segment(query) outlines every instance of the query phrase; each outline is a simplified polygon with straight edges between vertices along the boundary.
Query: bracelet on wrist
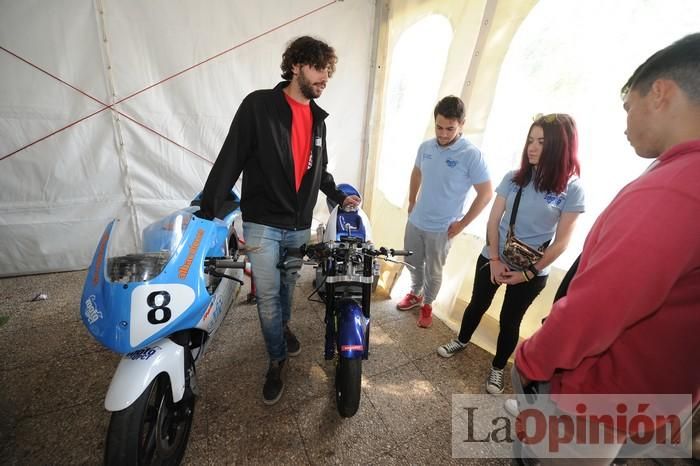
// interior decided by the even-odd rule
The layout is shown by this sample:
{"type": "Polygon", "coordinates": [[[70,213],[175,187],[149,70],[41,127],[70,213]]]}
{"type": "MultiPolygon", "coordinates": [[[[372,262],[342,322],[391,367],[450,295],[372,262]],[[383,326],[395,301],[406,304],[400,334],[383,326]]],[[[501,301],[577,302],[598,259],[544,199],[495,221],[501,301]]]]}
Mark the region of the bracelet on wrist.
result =
{"type": "Polygon", "coordinates": [[[524,271],[522,272],[524,279],[525,282],[529,282],[530,280],[530,278],[528,278],[527,273],[528,272],[524,271]]]}
{"type": "Polygon", "coordinates": [[[496,257],[490,258],[489,261],[500,261],[500,259],[497,255],[496,257]]]}

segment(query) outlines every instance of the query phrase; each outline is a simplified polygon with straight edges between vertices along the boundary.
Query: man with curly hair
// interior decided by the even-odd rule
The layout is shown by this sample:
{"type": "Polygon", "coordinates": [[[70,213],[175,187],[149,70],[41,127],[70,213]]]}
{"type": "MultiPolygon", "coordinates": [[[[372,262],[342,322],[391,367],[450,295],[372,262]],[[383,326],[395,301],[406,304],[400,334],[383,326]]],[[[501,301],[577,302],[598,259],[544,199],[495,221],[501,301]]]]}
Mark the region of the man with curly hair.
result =
{"type": "Polygon", "coordinates": [[[343,206],[359,205],[358,196],[347,196],[337,188],[332,175],[325,170],[328,162],[325,118],[329,115],[313,101],[321,96],[335,69],[337,57],[333,48],[317,39],[305,35],[292,41],[284,52],[281,65],[283,81],[272,89],[257,90],[245,97],[235,115],[224,143],[204,187],[199,217],[215,218],[242,172],[241,205],[244,235],[253,272],[259,318],[270,362],[263,389],[263,402],[269,406],[279,401],[284,389],[284,372],[287,356],[297,356],[301,350],[300,343],[289,327],[294,288],[298,277],[298,269],[280,270],[277,265],[285,248],[296,248],[309,241],[312,214],[320,189],[329,198],[343,206]]]}

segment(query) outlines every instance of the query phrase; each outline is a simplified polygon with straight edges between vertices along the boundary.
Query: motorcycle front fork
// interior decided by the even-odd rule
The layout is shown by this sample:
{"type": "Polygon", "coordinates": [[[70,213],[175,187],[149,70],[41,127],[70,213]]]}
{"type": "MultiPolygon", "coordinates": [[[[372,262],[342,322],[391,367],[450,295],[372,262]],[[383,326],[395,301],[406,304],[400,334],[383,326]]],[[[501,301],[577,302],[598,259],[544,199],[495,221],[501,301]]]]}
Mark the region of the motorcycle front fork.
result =
{"type": "MultiPolygon", "coordinates": [[[[338,302],[335,298],[335,284],[328,284],[326,290],[327,294],[326,298],[327,302],[326,308],[325,321],[326,325],[324,355],[325,360],[332,360],[339,349],[345,342],[337,340],[342,335],[354,332],[342,332],[338,325],[349,325],[342,322],[350,322],[350,320],[343,319],[338,306],[338,302]]],[[[367,321],[363,333],[364,346],[362,358],[364,360],[368,359],[370,327],[369,314],[371,294],[371,290],[368,285],[363,285],[363,294],[361,306],[363,315],[367,321]]],[[[351,325],[359,325],[355,323],[351,325]]],[[[343,309],[348,309],[344,306],[343,309]]]]}

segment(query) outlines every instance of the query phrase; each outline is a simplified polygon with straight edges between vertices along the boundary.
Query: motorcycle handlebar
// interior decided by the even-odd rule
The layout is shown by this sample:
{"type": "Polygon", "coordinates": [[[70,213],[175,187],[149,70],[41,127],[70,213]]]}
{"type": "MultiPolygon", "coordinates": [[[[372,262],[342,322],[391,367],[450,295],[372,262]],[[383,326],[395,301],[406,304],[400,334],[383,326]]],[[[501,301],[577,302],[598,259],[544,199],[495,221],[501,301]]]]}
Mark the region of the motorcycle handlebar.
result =
{"type": "Polygon", "coordinates": [[[207,265],[212,265],[218,269],[228,268],[235,269],[245,269],[246,261],[238,261],[231,259],[207,259],[207,265]]]}
{"type": "MultiPolygon", "coordinates": [[[[297,248],[287,248],[287,256],[301,258],[305,256],[312,257],[319,253],[328,249],[328,244],[321,242],[323,243],[309,244],[305,244],[297,248]]],[[[413,254],[413,252],[409,250],[393,249],[388,249],[384,247],[373,250],[364,250],[364,253],[375,256],[383,255],[388,257],[391,256],[409,256],[413,254]]]]}

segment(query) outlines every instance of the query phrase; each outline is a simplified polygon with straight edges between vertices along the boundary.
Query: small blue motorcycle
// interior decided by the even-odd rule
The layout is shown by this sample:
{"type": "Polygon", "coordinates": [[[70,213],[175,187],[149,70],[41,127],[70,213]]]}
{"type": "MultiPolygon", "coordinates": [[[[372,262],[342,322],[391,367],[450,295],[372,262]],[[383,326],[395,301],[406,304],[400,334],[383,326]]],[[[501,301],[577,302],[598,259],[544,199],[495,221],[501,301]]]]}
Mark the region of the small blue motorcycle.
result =
{"type": "Polygon", "coordinates": [[[245,263],[239,260],[239,243],[234,222],[240,215],[238,195],[233,194],[217,217],[224,219],[205,220],[193,215],[198,209],[196,199],[191,206],[177,211],[146,227],[135,240],[134,228],[118,220],[109,223],[100,239],[85,282],[80,308],[82,321],[94,338],[108,348],[123,355],[110,384],[105,401],[105,408],[112,413],[107,435],[104,460],[106,465],[178,464],[184,455],[193,419],[197,390],[196,367],[240,291],[245,263]]]}
{"type": "MultiPolygon", "coordinates": [[[[368,219],[360,209],[344,210],[336,205],[329,205],[331,213],[325,228],[319,228],[318,236],[324,240],[317,244],[303,246],[297,250],[288,250],[287,255],[280,263],[281,268],[299,267],[303,257],[307,257],[310,263],[317,267],[314,291],[318,293],[325,305],[325,341],[324,356],[327,361],[336,358],[335,390],[337,410],[342,417],[353,417],[359,408],[361,393],[362,360],[367,360],[369,355],[369,343],[371,296],[378,279],[378,259],[393,262],[392,257],[411,255],[410,251],[376,248],[371,241],[371,233],[368,219]]],[[[351,185],[342,184],[337,187],[349,195],[360,195],[351,185]]]]}

